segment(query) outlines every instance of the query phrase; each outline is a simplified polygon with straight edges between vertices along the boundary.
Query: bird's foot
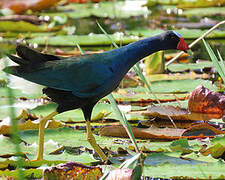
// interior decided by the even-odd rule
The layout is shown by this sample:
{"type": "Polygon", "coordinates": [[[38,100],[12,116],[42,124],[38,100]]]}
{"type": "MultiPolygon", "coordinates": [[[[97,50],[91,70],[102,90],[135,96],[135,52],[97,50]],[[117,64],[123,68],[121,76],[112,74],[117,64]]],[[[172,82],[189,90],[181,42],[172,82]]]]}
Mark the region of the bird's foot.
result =
{"type": "Polygon", "coordinates": [[[55,111],[53,112],[47,116],[41,119],[39,125],[39,135],[38,150],[36,159],[37,161],[41,161],[43,160],[44,148],[44,131],[47,121],[51,119],[56,115],[59,113],[56,111],[55,111]]]}
{"type": "Polygon", "coordinates": [[[91,130],[91,126],[89,121],[87,121],[87,139],[90,144],[102,160],[103,161],[107,161],[108,159],[104,152],[103,151],[98,144],[97,144],[95,139],[93,135],[91,130]]]}

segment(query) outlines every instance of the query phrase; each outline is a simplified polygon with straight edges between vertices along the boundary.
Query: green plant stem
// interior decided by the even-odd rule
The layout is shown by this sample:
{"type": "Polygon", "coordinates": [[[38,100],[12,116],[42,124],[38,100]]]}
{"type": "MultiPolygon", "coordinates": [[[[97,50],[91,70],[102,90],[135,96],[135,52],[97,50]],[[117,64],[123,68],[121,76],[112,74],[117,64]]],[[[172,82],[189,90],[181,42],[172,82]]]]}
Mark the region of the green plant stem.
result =
{"type": "Polygon", "coordinates": [[[202,39],[208,53],[211,59],[217,70],[219,74],[223,80],[224,83],[225,81],[225,71],[223,62],[220,62],[223,64],[220,64],[220,63],[213,51],[207,42],[203,39],[202,39]]]}
{"type": "Polygon", "coordinates": [[[136,152],[139,153],[140,153],[139,149],[138,148],[136,140],[133,134],[130,126],[127,120],[125,115],[122,113],[118,107],[118,106],[112,94],[111,92],[108,96],[107,96],[110,102],[110,105],[111,103],[114,110],[119,117],[119,119],[121,123],[124,127],[128,135],[134,146],[136,152]]]}
{"type": "MultiPolygon", "coordinates": [[[[223,24],[225,24],[225,20],[223,21],[222,21],[215,25],[206,32],[201,36],[194,41],[190,44],[187,46],[190,48],[194,46],[196,44],[206,36],[212,32],[212,31],[218,27],[223,24]]],[[[183,54],[184,54],[183,50],[182,52],[178,53],[176,56],[166,63],[165,67],[166,65],[166,69],[167,68],[169,64],[170,64],[176,60],[183,54]]]]}

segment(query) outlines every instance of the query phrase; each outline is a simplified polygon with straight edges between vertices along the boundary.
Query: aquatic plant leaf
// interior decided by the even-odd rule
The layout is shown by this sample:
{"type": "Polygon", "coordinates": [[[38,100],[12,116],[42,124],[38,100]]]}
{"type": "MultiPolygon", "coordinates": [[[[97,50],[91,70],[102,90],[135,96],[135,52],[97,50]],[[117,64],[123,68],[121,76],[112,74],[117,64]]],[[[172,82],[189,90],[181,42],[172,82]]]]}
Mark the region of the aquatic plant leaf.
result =
{"type": "Polygon", "coordinates": [[[16,14],[20,14],[24,12],[29,9],[33,10],[34,11],[39,11],[43,9],[49,8],[55,5],[60,0],[47,0],[49,1],[41,0],[28,0],[30,1],[24,0],[9,0],[11,1],[6,0],[2,0],[0,4],[0,6],[2,9],[6,8],[10,9],[16,14]]]}
{"type": "Polygon", "coordinates": [[[7,31],[16,32],[43,32],[47,30],[43,27],[39,26],[23,21],[13,22],[15,21],[0,21],[0,32],[9,32],[7,31]]]}
{"type": "MultiPolygon", "coordinates": [[[[176,29],[176,32],[180,33],[185,39],[196,39],[202,35],[209,30],[192,29],[176,29]]],[[[162,30],[160,29],[153,29],[155,30],[144,28],[146,29],[142,29],[136,28],[138,29],[128,30],[124,31],[129,35],[130,34],[139,36],[142,35],[144,37],[149,37],[150,34],[152,36],[155,35],[159,34],[165,31],[162,30]]],[[[205,39],[210,38],[223,38],[225,36],[225,32],[223,31],[218,30],[214,30],[213,33],[211,33],[205,37],[205,39]]],[[[224,13],[225,11],[225,10],[223,11],[224,13]]],[[[206,10],[205,13],[207,13],[206,10]]],[[[207,10],[209,9],[208,7],[207,10]]],[[[196,13],[195,14],[196,16],[196,13]]]]}
{"type": "MultiPolygon", "coordinates": [[[[151,127],[146,129],[133,127],[131,128],[135,137],[135,138],[150,139],[150,138],[155,139],[177,139],[175,138],[170,138],[173,136],[177,137],[181,135],[182,134],[184,130],[180,129],[176,129],[178,130],[174,131],[171,129],[166,128],[162,129],[162,128],[151,127]]],[[[128,137],[125,130],[122,126],[108,126],[103,128],[99,131],[99,133],[100,135],[105,136],[124,137],[128,137]]]]}
{"type": "MultiPolygon", "coordinates": [[[[210,74],[202,73],[204,74],[198,74],[194,72],[189,72],[191,73],[184,73],[168,74],[153,74],[146,76],[146,77],[149,82],[158,81],[175,80],[187,80],[194,79],[192,80],[197,79],[209,79],[211,77],[210,74]]],[[[183,68],[181,66],[178,71],[183,68]]]]}
{"type": "Polygon", "coordinates": [[[223,6],[225,5],[225,1],[223,0],[199,0],[197,1],[183,2],[178,4],[177,8],[182,8],[180,9],[189,8],[203,8],[210,7],[223,6]]]}
{"type": "Polygon", "coordinates": [[[67,16],[70,18],[76,19],[81,18],[86,18],[92,16],[104,18],[128,18],[133,16],[137,16],[146,15],[150,14],[150,10],[143,6],[144,5],[146,1],[144,0],[129,0],[125,1],[121,1],[111,2],[111,1],[98,3],[97,5],[93,3],[81,4],[70,4],[63,6],[58,7],[56,13],[42,13],[43,16],[47,15],[51,17],[58,16],[67,16]]]}
{"type": "MultiPolygon", "coordinates": [[[[165,128],[150,127],[148,128],[139,128],[133,127],[131,128],[135,137],[135,138],[148,139],[153,139],[170,140],[174,140],[186,137],[186,138],[191,139],[202,138],[209,137],[213,137],[218,134],[225,134],[225,132],[223,131],[218,130],[215,128],[209,125],[200,123],[200,124],[195,125],[190,127],[186,130],[185,129],[165,128]],[[193,131],[195,133],[189,133],[193,131]]],[[[99,134],[105,136],[124,137],[128,137],[125,130],[122,126],[109,126],[102,128],[99,132],[99,134]]]]}
{"type": "Polygon", "coordinates": [[[172,142],[170,146],[169,146],[172,151],[181,151],[182,153],[182,155],[184,155],[192,153],[194,150],[190,148],[192,147],[190,146],[189,146],[187,138],[183,138],[183,139],[176,140],[172,142]]]}
{"type": "MultiPolygon", "coordinates": [[[[167,102],[179,100],[183,100],[187,99],[188,92],[192,92],[196,87],[202,84],[203,85],[208,88],[212,90],[217,90],[217,87],[210,82],[212,81],[200,79],[193,80],[195,81],[188,79],[183,79],[185,80],[155,81],[151,82],[151,87],[157,98],[162,102],[167,102]]],[[[141,86],[137,86],[139,87],[131,88],[127,88],[121,89],[116,92],[113,92],[113,95],[117,101],[122,102],[128,102],[126,101],[137,102],[145,103],[149,102],[156,101],[156,97],[151,94],[145,91],[147,89],[141,86]],[[124,92],[122,93],[119,92],[124,92]]]]}
{"type": "MultiPolygon", "coordinates": [[[[88,35],[67,35],[49,36],[45,37],[47,38],[40,37],[36,37],[27,41],[30,43],[36,43],[40,45],[46,45],[46,42],[48,45],[57,46],[74,46],[76,41],[80,46],[85,46],[104,45],[111,45],[111,41],[103,34],[92,34],[88,35]]],[[[114,42],[120,44],[120,43],[125,44],[127,44],[135,41],[139,39],[137,36],[124,36],[126,35],[115,33],[117,34],[110,35],[114,42]]]]}
{"type": "Polygon", "coordinates": [[[207,7],[207,12],[206,10],[205,12],[206,9],[204,8],[192,8],[185,10],[182,14],[188,17],[191,17],[196,15],[196,14],[201,17],[207,16],[208,17],[216,15],[218,16],[219,15],[224,16],[225,12],[225,7],[207,7]]]}
{"type": "Polygon", "coordinates": [[[59,165],[48,168],[44,170],[44,179],[53,179],[57,180],[62,179],[91,179],[95,180],[99,179],[102,175],[102,171],[100,167],[88,166],[78,163],[72,162],[68,162],[64,164],[59,164],[59,165]]]}
{"type": "Polygon", "coordinates": [[[218,114],[221,118],[224,114],[225,104],[225,96],[221,94],[210,90],[201,85],[200,85],[193,91],[189,97],[189,100],[188,107],[191,112],[195,112],[208,114],[218,114]]]}
{"type": "Polygon", "coordinates": [[[165,64],[164,55],[163,51],[158,51],[160,52],[157,52],[153,54],[148,57],[145,58],[145,69],[146,75],[155,74],[159,74],[164,72],[165,68],[165,64]]]}
{"type": "MultiPolygon", "coordinates": [[[[23,170],[24,176],[24,177],[29,179],[29,178],[33,177],[31,178],[40,179],[42,176],[42,169],[29,169],[27,170],[23,170]]],[[[13,171],[7,169],[5,170],[0,170],[0,176],[3,177],[9,177],[7,178],[11,179],[9,178],[18,179],[18,169],[17,169],[13,171]]]]}
{"type": "Polygon", "coordinates": [[[182,136],[192,137],[199,136],[204,136],[213,137],[220,134],[225,134],[225,131],[223,131],[218,128],[218,129],[207,123],[199,123],[194,125],[193,125],[186,129],[184,133],[183,132],[182,136]]]}
{"type": "MultiPolygon", "coordinates": [[[[20,131],[29,130],[39,129],[39,123],[35,123],[30,120],[26,121],[25,123],[21,124],[18,125],[18,128],[20,131]]],[[[51,120],[51,122],[50,120],[47,128],[51,128],[56,129],[60,127],[64,127],[64,123],[63,125],[61,122],[53,120],[51,120]]],[[[2,134],[6,135],[10,134],[11,130],[11,126],[7,125],[3,125],[1,126],[0,127],[0,134],[2,134]]]]}
{"type": "MultiPolygon", "coordinates": [[[[121,94],[121,91],[115,92],[113,94],[118,102],[124,103],[128,102],[129,103],[133,103],[148,104],[152,102],[156,102],[156,99],[154,95],[147,93],[132,91],[131,87],[124,90],[128,92],[125,94],[121,94]]],[[[157,99],[161,102],[169,102],[179,100],[184,100],[188,98],[188,94],[186,93],[178,93],[180,94],[172,93],[168,93],[164,92],[166,93],[156,93],[156,95],[157,99]]]]}
{"type": "Polygon", "coordinates": [[[61,146],[61,147],[52,152],[49,153],[49,155],[56,155],[61,154],[65,152],[69,153],[67,154],[78,155],[85,152],[92,153],[92,150],[84,147],[82,146],[77,147],[65,146],[61,146]]]}
{"type": "Polygon", "coordinates": [[[225,159],[225,146],[219,143],[217,143],[211,147],[208,148],[204,150],[201,150],[200,153],[205,156],[208,156],[210,154],[213,158],[217,159],[222,158],[220,159],[225,159]]]}
{"type": "Polygon", "coordinates": [[[168,66],[168,69],[173,72],[179,72],[189,70],[193,70],[206,68],[213,67],[213,63],[210,61],[202,61],[204,62],[190,63],[173,63],[168,66]]]}
{"type": "MultiPolygon", "coordinates": [[[[1,154],[0,157],[3,158],[7,158],[8,159],[9,158],[18,156],[18,155],[17,153],[11,153],[7,154],[1,154]]],[[[20,157],[21,156],[23,158],[28,159],[25,153],[21,152],[19,155],[20,157]]],[[[0,167],[0,169],[1,169],[1,168],[0,167]]]]}
{"type": "Polygon", "coordinates": [[[182,92],[191,92],[198,86],[202,84],[204,86],[210,89],[211,90],[215,90],[217,89],[215,85],[212,84],[210,80],[197,79],[193,81],[194,80],[190,80],[186,79],[188,80],[180,80],[162,81],[152,82],[151,85],[152,91],[156,93],[157,94],[156,92],[175,92],[173,93],[177,92],[181,93],[182,92]]]}
{"type": "MultiPolygon", "coordinates": [[[[92,120],[97,121],[105,120],[103,119],[106,118],[116,119],[115,115],[114,113],[110,113],[112,112],[111,105],[107,103],[101,103],[103,102],[99,103],[94,107],[92,115],[92,120]]],[[[54,119],[59,121],[75,123],[80,122],[86,123],[85,122],[82,111],[79,109],[75,109],[77,110],[73,110],[65,112],[55,116],[54,119]]],[[[53,103],[49,103],[44,105],[39,106],[34,109],[31,110],[31,113],[35,113],[38,116],[43,115],[41,116],[45,116],[57,109],[57,104],[53,103]]]]}
{"type": "MultiPolygon", "coordinates": [[[[189,160],[186,160],[186,164],[174,164],[170,162],[168,164],[168,161],[159,165],[154,165],[144,166],[144,171],[143,171],[145,176],[149,176],[153,178],[159,178],[178,179],[213,179],[224,179],[224,174],[225,168],[224,163],[220,161],[213,163],[194,163],[196,164],[188,163],[189,160]]],[[[160,158],[161,153],[157,156],[160,158]]],[[[162,159],[165,159],[162,155],[162,159]]],[[[150,159],[152,159],[151,156],[150,159]]]]}
{"type": "Polygon", "coordinates": [[[44,22],[49,22],[45,20],[38,17],[39,16],[31,15],[5,15],[7,16],[2,16],[0,17],[0,21],[13,21],[15,22],[19,21],[23,21],[38,25],[39,25],[44,22]]]}
{"type": "Polygon", "coordinates": [[[183,121],[187,120],[188,121],[202,121],[202,120],[206,121],[212,119],[217,119],[221,118],[221,115],[217,113],[191,112],[189,110],[176,106],[167,105],[169,106],[153,106],[149,108],[145,111],[134,111],[131,113],[139,113],[145,117],[146,118],[157,118],[170,120],[169,119],[168,115],[169,116],[173,119],[175,120],[179,120],[183,121]]]}

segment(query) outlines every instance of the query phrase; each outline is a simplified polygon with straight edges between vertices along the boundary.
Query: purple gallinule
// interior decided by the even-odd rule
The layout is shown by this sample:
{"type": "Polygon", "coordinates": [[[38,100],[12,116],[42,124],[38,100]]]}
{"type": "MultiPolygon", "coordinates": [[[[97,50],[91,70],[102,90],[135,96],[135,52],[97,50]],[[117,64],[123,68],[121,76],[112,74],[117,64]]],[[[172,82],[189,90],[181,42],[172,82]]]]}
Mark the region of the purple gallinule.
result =
{"type": "Polygon", "coordinates": [[[102,98],[110,93],[117,88],[124,75],[128,72],[130,68],[143,58],[155,52],[162,50],[177,49],[183,51],[185,51],[189,49],[182,36],[174,31],[168,31],[161,34],[134,42],[122,47],[101,53],[97,54],[91,54],[67,57],[63,57],[45,54],[33,50],[23,45],[18,45],[16,49],[18,56],[8,55],[9,58],[18,64],[18,66],[9,66],[4,69],[5,72],[21,77],[32,82],[46,86],[43,90],[45,94],[58,104],[56,111],[43,118],[40,122],[39,129],[39,148],[37,156],[37,160],[43,160],[44,128],[47,121],[59,113],[74,109],[80,108],[82,109],[87,126],[87,139],[91,145],[103,161],[108,159],[96,142],[94,137],[91,131],[91,127],[90,123],[92,110],[96,103],[102,98]]]}

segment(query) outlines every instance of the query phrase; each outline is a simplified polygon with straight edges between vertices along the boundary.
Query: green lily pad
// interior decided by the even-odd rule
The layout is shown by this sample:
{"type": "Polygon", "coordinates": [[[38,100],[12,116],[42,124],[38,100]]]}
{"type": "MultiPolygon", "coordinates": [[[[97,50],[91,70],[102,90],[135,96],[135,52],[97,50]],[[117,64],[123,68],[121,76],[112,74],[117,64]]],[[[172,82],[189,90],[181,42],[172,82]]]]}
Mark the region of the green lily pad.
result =
{"type": "Polygon", "coordinates": [[[127,1],[105,2],[101,2],[97,4],[90,3],[80,4],[70,4],[66,6],[59,7],[56,9],[60,12],[47,13],[43,13],[40,15],[53,17],[57,16],[64,17],[66,16],[70,18],[86,18],[92,16],[100,17],[105,18],[128,18],[132,16],[148,15],[150,12],[147,8],[142,6],[146,3],[146,0],[138,0],[134,1],[127,1]]]}
{"type": "MultiPolygon", "coordinates": [[[[27,41],[30,43],[36,43],[40,45],[46,45],[46,44],[54,46],[75,46],[76,44],[77,43],[82,46],[86,46],[105,45],[111,45],[111,41],[103,34],[91,34],[87,35],[67,35],[69,36],[63,35],[53,36],[49,36],[45,38],[41,37],[36,37],[27,41]]],[[[115,34],[109,36],[113,39],[114,42],[120,44],[118,43],[126,44],[130,43],[139,39],[137,36],[126,36],[123,34],[119,33],[115,33],[115,34]]]]}
{"type": "Polygon", "coordinates": [[[149,176],[153,178],[161,178],[176,179],[174,178],[197,179],[201,178],[204,179],[214,179],[218,178],[220,179],[225,177],[224,175],[225,167],[223,162],[219,161],[215,163],[205,163],[193,165],[194,164],[182,164],[176,165],[169,163],[162,164],[157,166],[144,166],[144,174],[145,176],[149,176]]]}
{"type": "Polygon", "coordinates": [[[171,71],[176,72],[188,70],[202,69],[208,67],[213,67],[213,63],[210,61],[204,61],[206,62],[192,63],[173,63],[168,66],[168,69],[171,71]]]}
{"type": "MultiPolygon", "coordinates": [[[[42,178],[42,170],[40,169],[30,169],[22,171],[24,172],[24,177],[30,179],[28,178],[34,177],[32,178],[38,179],[42,178]]],[[[0,171],[0,176],[4,177],[3,176],[14,178],[17,179],[18,177],[18,170],[11,171],[7,169],[7,170],[0,171]]]]}
{"type": "MultiPolygon", "coordinates": [[[[54,117],[54,119],[63,121],[67,121],[69,119],[75,122],[84,121],[85,121],[81,109],[76,109],[74,110],[68,111],[57,115],[57,116],[54,117]]],[[[41,116],[45,116],[56,110],[57,106],[58,105],[54,103],[50,103],[50,104],[38,106],[38,107],[30,111],[31,113],[35,113],[38,116],[43,115],[41,116]]],[[[115,120],[115,116],[114,113],[111,113],[112,111],[111,106],[110,104],[102,103],[98,103],[94,108],[93,110],[92,117],[93,118],[99,114],[101,112],[105,111],[105,113],[110,113],[107,117],[108,118],[114,118],[115,120]]]]}
{"type": "MultiPolygon", "coordinates": [[[[147,80],[150,82],[159,81],[163,81],[178,80],[182,80],[189,79],[187,80],[193,79],[191,80],[200,79],[209,79],[211,77],[210,75],[205,73],[201,74],[198,74],[194,72],[190,72],[192,73],[178,73],[174,74],[170,73],[171,74],[153,74],[146,76],[147,80]]],[[[178,71],[182,70],[186,70],[186,67],[181,65],[182,66],[178,65],[179,66],[174,66],[169,70],[177,72],[176,71],[180,72],[178,71]]],[[[193,66],[193,68],[194,70],[196,66],[193,66]]],[[[189,66],[187,66],[187,69],[189,69],[189,66]]],[[[190,69],[192,68],[191,66],[190,69]]]]}
{"type": "Polygon", "coordinates": [[[220,16],[225,15],[225,7],[207,7],[207,11],[206,12],[206,8],[192,8],[184,11],[182,14],[188,17],[195,16],[197,15],[203,17],[208,16],[206,17],[212,16],[218,14],[222,15],[220,16]]]}
{"type": "MultiPolygon", "coordinates": [[[[192,29],[176,29],[178,30],[174,30],[179,33],[186,39],[196,39],[202,35],[209,30],[192,29]]],[[[155,30],[149,29],[140,29],[136,28],[138,29],[128,30],[125,32],[128,34],[139,35],[139,36],[141,35],[145,37],[153,36],[159,34],[163,32],[163,30],[159,29],[153,29],[155,30]]],[[[225,36],[225,32],[223,31],[218,30],[214,30],[214,31],[210,33],[210,34],[205,37],[205,39],[210,38],[214,38],[212,39],[219,38],[224,38],[225,36]]]]}
{"type": "Polygon", "coordinates": [[[206,162],[194,160],[189,159],[187,160],[182,159],[178,157],[175,157],[168,155],[172,153],[151,153],[150,156],[149,154],[145,160],[144,164],[147,165],[159,165],[159,164],[163,165],[164,163],[168,163],[178,165],[190,164],[188,165],[202,164],[206,163],[206,162]]]}
{"type": "Polygon", "coordinates": [[[46,31],[46,28],[42,27],[43,26],[38,26],[27,22],[21,21],[16,22],[12,21],[0,21],[0,32],[5,32],[9,31],[18,32],[41,32],[46,31]]]}
{"type": "Polygon", "coordinates": [[[225,135],[220,135],[222,136],[218,136],[216,137],[211,141],[213,145],[214,144],[219,143],[224,145],[225,143],[225,135]]]}
{"type": "Polygon", "coordinates": [[[154,92],[191,92],[198,86],[202,84],[204,86],[210,89],[211,90],[215,91],[217,90],[216,86],[211,83],[211,81],[207,80],[198,79],[196,80],[178,80],[164,81],[160,81],[152,82],[151,84],[153,93],[154,92]]]}
{"type": "MultiPolygon", "coordinates": [[[[156,94],[160,92],[161,93],[178,93],[192,92],[196,87],[202,84],[204,86],[210,89],[211,90],[216,91],[217,89],[217,87],[210,82],[212,81],[200,79],[194,80],[185,79],[187,80],[179,80],[157,81],[151,82],[151,87],[152,91],[156,93],[156,94]]],[[[146,93],[146,97],[148,92],[146,88],[139,86],[135,88],[124,88],[125,91],[130,92],[130,96],[132,96],[131,92],[132,93],[135,94],[136,92],[138,96],[138,93],[146,93]]],[[[142,94],[143,97],[141,97],[147,99],[142,94]]],[[[129,93],[126,95],[129,96],[129,93]]]]}
{"type": "Polygon", "coordinates": [[[155,95],[152,94],[148,92],[146,88],[142,87],[130,88],[126,88],[122,90],[127,92],[124,94],[113,92],[113,96],[118,100],[123,101],[137,101],[146,100],[148,99],[155,100],[156,98],[160,100],[175,100],[178,98],[183,98],[187,97],[187,93],[189,93],[193,91],[197,86],[202,85],[216,92],[217,88],[217,87],[211,83],[211,81],[201,79],[193,80],[186,79],[182,80],[175,80],[161,81],[157,81],[151,82],[151,88],[155,95]]]}
{"type": "Polygon", "coordinates": [[[168,101],[172,100],[176,100],[178,98],[183,98],[187,97],[187,94],[185,92],[180,94],[176,94],[176,96],[173,96],[175,95],[171,93],[171,94],[164,92],[166,93],[161,93],[159,94],[157,93],[154,95],[150,93],[139,93],[141,92],[135,93],[135,92],[134,88],[128,88],[126,89],[129,93],[130,91],[132,95],[125,95],[117,93],[113,93],[114,98],[123,102],[131,101],[135,101],[140,102],[143,100],[150,100],[155,101],[156,99],[156,98],[160,100],[168,100],[168,101]]]}

